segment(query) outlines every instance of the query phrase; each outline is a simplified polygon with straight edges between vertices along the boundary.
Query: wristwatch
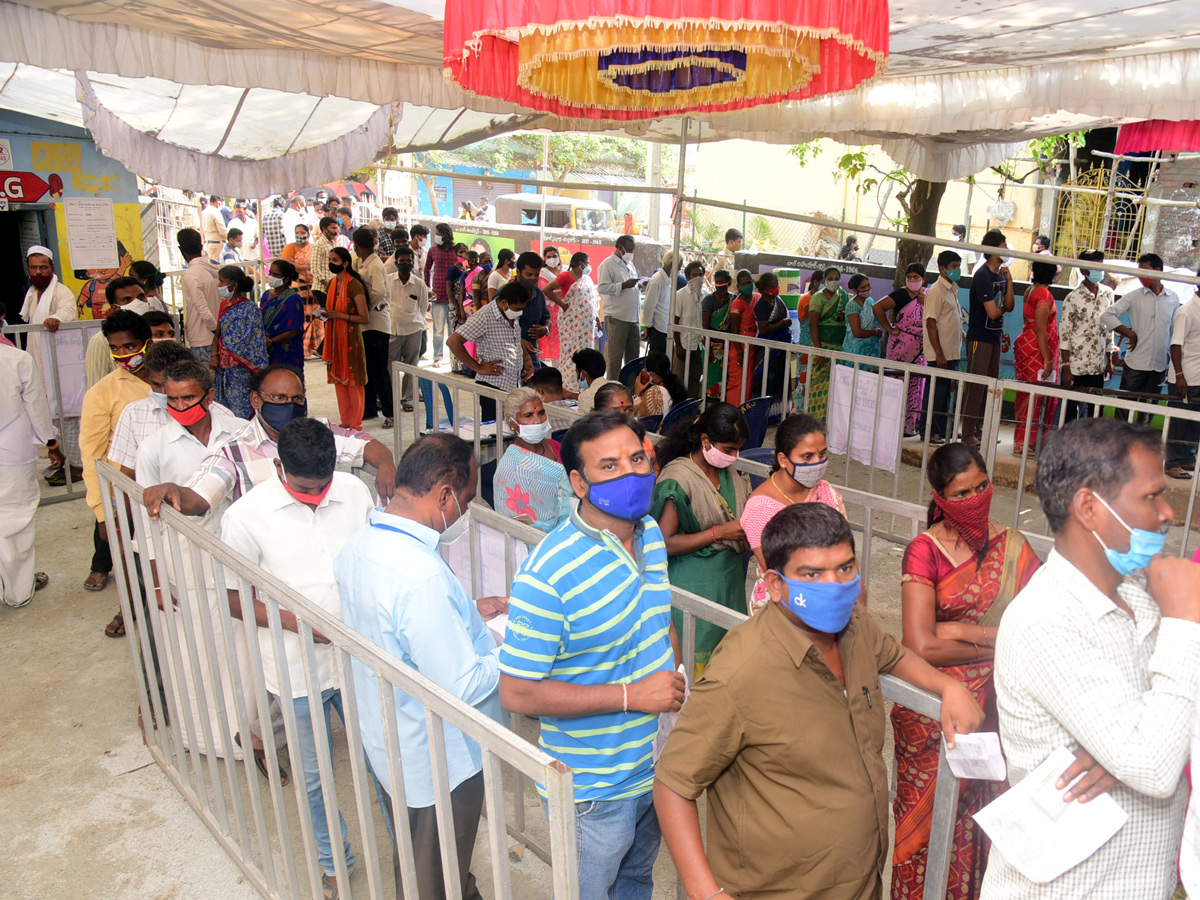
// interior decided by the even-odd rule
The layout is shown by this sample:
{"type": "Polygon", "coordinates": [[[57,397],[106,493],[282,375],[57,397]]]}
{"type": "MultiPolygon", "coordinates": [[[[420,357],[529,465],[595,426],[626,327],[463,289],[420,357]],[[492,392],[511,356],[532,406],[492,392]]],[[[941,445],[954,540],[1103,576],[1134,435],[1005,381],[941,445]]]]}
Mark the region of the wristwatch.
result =
{"type": "Polygon", "coordinates": [[[56,449],[58,446],[58,442],[56,439],[52,439],[45,444],[48,449],[56,449]]]}

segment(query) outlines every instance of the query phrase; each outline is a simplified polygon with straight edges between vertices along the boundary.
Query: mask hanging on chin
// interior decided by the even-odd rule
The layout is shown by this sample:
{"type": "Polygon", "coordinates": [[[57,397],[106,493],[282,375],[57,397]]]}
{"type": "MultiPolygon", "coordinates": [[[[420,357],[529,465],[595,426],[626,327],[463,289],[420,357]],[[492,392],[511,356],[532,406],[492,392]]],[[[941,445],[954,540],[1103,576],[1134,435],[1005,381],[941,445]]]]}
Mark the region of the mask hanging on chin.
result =
{"type": "Polygon", "coordinates": [[[1092,534],[1100,544],[1110,565],[1121,575],[1128,576],[1146,568],[1152,557],[1162,552],[1166,539],[1166,532],[1152,532],[1138,528],[1131,528],[1103,497],[1094,493],[1096,498],[1130,534],[1130,545],[1127,551],[1119,551],[1109,548],[1094,530],[1092,534]]]}

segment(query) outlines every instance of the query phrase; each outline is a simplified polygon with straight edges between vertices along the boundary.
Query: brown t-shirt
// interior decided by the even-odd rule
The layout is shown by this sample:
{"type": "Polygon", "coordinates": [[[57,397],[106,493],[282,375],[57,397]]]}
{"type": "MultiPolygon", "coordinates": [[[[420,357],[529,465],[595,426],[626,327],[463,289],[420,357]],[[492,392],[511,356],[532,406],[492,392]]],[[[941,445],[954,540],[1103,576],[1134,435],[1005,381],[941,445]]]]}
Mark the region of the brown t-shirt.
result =
{"type": "Polygon", "coordinates": [[[865,900],[879,896],[888,838],[888,776],[882,755],[886,720],[880,680],[905,653],[896,639],[882,631],[865,609],[857,605],[839,640],[846,692],[808,639],[772,601],[763,612],[726,634],[685,706],[656,767],[656,779],[684,797],[695,799],[708,790],[707,856],[717,881],[732,897],[819,897],[823,900],[865,900]]]}

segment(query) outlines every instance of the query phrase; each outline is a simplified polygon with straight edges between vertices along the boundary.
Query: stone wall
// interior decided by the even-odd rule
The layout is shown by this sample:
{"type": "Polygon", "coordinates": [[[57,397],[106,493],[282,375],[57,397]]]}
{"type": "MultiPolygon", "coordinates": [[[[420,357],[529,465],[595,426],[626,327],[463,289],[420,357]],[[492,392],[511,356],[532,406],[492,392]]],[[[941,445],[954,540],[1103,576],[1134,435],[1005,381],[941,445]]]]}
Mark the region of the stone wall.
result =
{"type": "Polygon", "coordinates": [[[1150,190],[1151,197],[1173,200],[1186,200],[1196,202],[1197,207],[1148,207],[1142,246],[1143,252],[1159,253],[1167,266],[1180,266],[1195,268],[1200,265],[1200,155],[1162,163],[1155,183],[1150,190]]]}

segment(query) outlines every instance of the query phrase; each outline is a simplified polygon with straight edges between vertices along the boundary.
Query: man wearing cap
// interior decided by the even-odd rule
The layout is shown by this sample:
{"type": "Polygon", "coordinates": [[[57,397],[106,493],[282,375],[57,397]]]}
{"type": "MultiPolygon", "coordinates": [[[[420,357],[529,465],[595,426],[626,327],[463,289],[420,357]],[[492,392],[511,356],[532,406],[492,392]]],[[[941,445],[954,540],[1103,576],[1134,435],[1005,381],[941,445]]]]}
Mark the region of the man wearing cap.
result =
{"type": "Polygon", "coordinates": [[[652,275],[646,286],[641,316],[648,353],[666,352],[667,327],[670,315],[671,298],[674,292],[671,271],[674,257],[672,251],[667,251],[663,259],[661,268],[652,275]]]}
{"type": "MultiPolygon", "coordinates": [[[[20,316],[30,325],[43,325],[51,335],[58,330],[60,323],[78,320],[76,300],[72,292],[57,279],[54,266],[53,252],[45,246],[33,245],[27,251],[27,269],[31,285],[26,294],[20,316]]],[[[60,435],[62,447],[72,468],[72,477],[77,480],[82,477],[82,459],[79,448],[79,416],[65,417],[64,433],[60,435]]],[[[49,344],[53,338],[45,334],[33,335],[26,347],[42,377],[44,385],[53,385],[49,344]]],[[[66,484],[65,466],[51,476],[50,484],[66,484]]],[[[52,389],[48,391],[52,415],[58,405],[52,389]]]]}

